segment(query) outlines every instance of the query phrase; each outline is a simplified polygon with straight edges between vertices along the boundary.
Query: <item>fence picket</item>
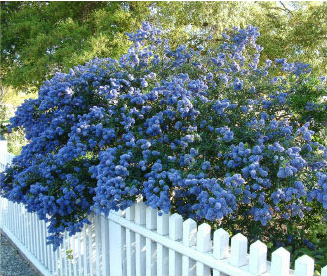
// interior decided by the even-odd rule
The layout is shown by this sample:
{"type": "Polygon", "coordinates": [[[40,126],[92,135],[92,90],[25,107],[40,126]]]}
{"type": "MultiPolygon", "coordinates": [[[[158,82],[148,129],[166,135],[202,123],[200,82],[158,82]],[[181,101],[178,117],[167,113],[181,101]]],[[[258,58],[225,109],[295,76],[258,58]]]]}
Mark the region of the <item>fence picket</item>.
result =
{"type": "MultiPolygon", "coordinates": [[[[9,229],[12,229],[12,224],[13,216],[9,216],[8,214],[8,224],[7,225],[9,229]]],[[[8,213],[9,215],[9,210],[12,210],[11,207],[12,202],[10,200],[8,203],[8,213]]]]}
{"type": "Polygon", "coordinates": [[[295,264],[295,269],[294,276],[313,276],[314,274],[314,260],[310,257],[306,255],[305,255],[296,259],[295,264]]]}
{"type": "Polygon", "coordinates": [[[26,231],[28,228],[28,223],[27,212],[23,204],[21,204],[22,208],[23,218],[23,244],[24,244],[26,248],[27,246],[27,239],[28,231],[26,231]]]}
{"type": "MultiPolygon", "coordinates": [[[[126,262],[127,269],[127,276],[135,276],[136,274],[135,255],[135,233],[129,229],[126,229],[126,249],[127,263],[126,262]]],[[[126,209],[126,220],[130,221],[134,221],[135,217],[135,205],[134,205],[126,209]]]]}
{"type": "Polygon", "coordinates": [[[73,274],[73,268],[72,270],[73,264],[72,265],[73,257],[73,249],[72,251],[73,243],[73,238],[71,235],[70,237],[68,233],[67,233],[68,251],[66,254],[67,254],[68,269],[68,273],[70,273],[67,275],[72,276],[73,274]]]}
{"type": "Polygon", "coordinates": [[[47,268],[48,266],[47,262],[46,243],[46,234],[45,221],[43,220],[41,220],[41,233],[42,239],[41,237],[42,249],[41,247],[42,255],[41,253],[42,262],[47,268]]]}
{"type": "Polygon", "coordinates": [[[17,211],[16,204],[13,203],[12,205],[14,212],[13,224],[14,234],[17,238],[19,238],[17,233],[18,231],[18,220],[16,219],[18,216],[17,211]]]}
{"type": "Polygon", "coordinates": [[[57,248],[55,252],[55,257],[56,255],[55,261],[56,259],[55,266],[55,272],[56,274],[54,275],[59,276],[62,274],[61,271],[61,264],[60,253],[59,253],[61,249],[59,248],[57,248]]]}
{"type": "Polygon", "coordinates": [[[14,203],[13,206],[14,206],[15,216],[14,223],[15,221],[15,234],[16,238],[20,239],[18,238],[20,238],[19,235],[19,230],[20,232],[19,225],[19,219],[20,215],[18,211],[18,208],[17,204],[14,203]]]}
{"type": "Polygon", "coordinates": [[[73,257],[72,261],[73,267],[73,272],[74,276],[77,276],[78,268],[78,263],[79,261],[77,249],[78,248],[77,241],[77,235],[73,235],[75,236],[72,236],[72,255],[73,257]]]}
{"type": "Polygon", "coordinates": [[[43,219],[41,222],[41,228],[42,238],[41,243],[42,241],[42,262],[48,269],[49,267],[48,260],[47,255],[48,255],[46,251],[47,251],[46,242],[46,233],[45,222],[43,219]]]}
{"type": "MultiPolygon", "coordinates": [[[[163,245],[158,243],[157,246],[157,275],[159,276],[168,275],[168,267],[169,257],[168,248],[164,247],[163,245]]],[[[158,212],[157,221],[157,233],[163,236],[165,236],[169,234],[169,214],[162,213],[160,216],[158,212]]]]}
{"type": "MultiPolygon", "coordinates": [[[[183,220],[182,216],[176,213],[169,217],[169,238],[174,241],[177,241],[182,240],[183,236],[183,220]]],[[[182,255],[172,249],[169,249],[169,275],[173,276],[182,274],[182,255]]]]}
{"type": "MultiPolygon", "coordinates": [[[[26,226],[28,230],[29,233],[32,233],[31,228],[31,213],[29,212],[27,212],[27,222],[26,226]]],[[[32,251],[31,236],[32,235],[27,235],[27,248],[30,253],[32,251]]]]}
{"type": "Polygon", "coordinates": [[[21,229],[22,231],[21,222],[21,217],[20,206],[19,204],[15,204],[16,211],[17,217],[16,215],[15,219],[17,222],[17,237],[20,241],[22,239],[21,236],[21,229]]]}
{"type": "Polygon", "coordinates": [[[118,224],[111,220],[109,220],[109,230],[110,252],[110,275],[123,275],[123,254],[122,249],[123,245],[122,238],[122,234],[123,234],[121,225],[118,224]]]}
{"type": "Polygon", "coordinates": [[[22,205],[23,207],[22,208],[24,215],[23,229],[24,233],[24,244],[28,249],[28,245],[29,231],[28,233],[29,225],[28,214],[27,210],[23,204],[22,205]]]}
{"type": "Polygon", "coordinates": [[[231,250],[230,263],[235,266],[238,267],[245,265],[247,262],[247,238],[243,235],[240,233],[232,237],[231,242],[231,250]]]}
{"type": "MultiPolygon", "coordinates": [[[[16,216],[15,212],[14,212],[14,216],[11,217],[11,222],[10,224],[12,230],[13,228],[13,233],[15,236],[15,219],[14,219],[16,216]]],[[[14,211],[14,203],[12,202],[10,202],[10,210],[13,210],[14,211]]]]}
{"type": "Polygon", "coordinates": [[[265,273],[267,268],[267,246],[259,240],[250,245],[249,271],[255,275],[259,275],[265,273]]]}
{"type": "Polygon", "coordinates": [[[15,234],[15,223],[14,225],[15,221],[14,218],[16,215],[15,211],[13,207],[14,207],[13,203],[10,201],[8,205],[9,205],[8,208],[9,206],[9,210],[13,210],[13,215],[14,216],[10,217],[10,224],[9,224],[11,229],[12,229],[14,236],[15,234]]]}
{"type": "Polygon", "coordinates": [[[96,216],[94,216],[95,236],[95,245],[96,263],[95,261],[96,267],[96,274],[97,276],[101,275],[100,261],[101,247],[101,230],[100,232],[101,227],[101,223],[100,216],[98,215],[96,216]]]}
{"type": "MultiPolygon", "coordinates": [[[[211,228],[209,224],[203,223],[198,227],[197,238],[197,251],[205,253],[211,251],[212,247],[211,234],[211,228]]],[[[201,275],[210,276],[211,274],[211,269],[207,266],[201,262],[197,261],[196,268],[196,274],[200,276],[201,275]]]]}
{"type": "Polygon", "coordinates": [[[18,221],[18,237],[21,242],[23,239],[23,230],[22,232],[23,228],[22,221],[23,219],[21,209],[21,205],[16,203],[15,205],[17,206],[18,217],[16,218],[18,221]]]}
{"type": "MultiPolygon", "coordinates": [[[[89,275],[88,265],[89,263],[89,250],[88,245],[89,247],[88,240],[88,224],[86,224],[83,226],[82,233],[82,241],[83,239],[82,246],[83,255],[82,258],[82,271],[80,272],[81,276],[85,275],[89,275]]],[[[89,219],[89,218],[90,217],[86,218],[89,219]]]]}
{"type": "Polygon", "coordinates": [[[289,276],[290,258],[290,253],[285,249],[281,247],[279,249],[275,250],[272,254],[271,269],[271,273],[270,271],[271,276],[289,276]]]}
{"type": "MultiPolygon", "coordinates": [[[[197,225],[195,221],[191,219],[187,219],[183,224],[183,244],[188,247],[191,247],[196,245],[197,225]]],[[[188,257],[189,256],[182,256],[182,275],[195,275],[196,273],[196,262],[188,257]]]]}
{"type": "Polygon", "coordinates": [[[66,253],[67,251],[67,247],[66,243],[67,243],[66,237],[66,233],[64,233],[63,236],[63,245],[61,255],[62,253],[62,259],[63,263],[62,261],[63,267],[63,275],[68,275],[67,257],[66,253]]]}
{"type": "Polygon", "coordinates": [[[35,214],[34,213],[30,215],[32,215],[33,225],[32,223],[33,229],[33,241],[34,247],[33,254],[36,258],[37,256],[37,250],[38,252],[37,243],[37,229],[36,225],[37,223],[35,214]]]}
{"type": "MultiPolygon", "coordinates": [[[[146,274],[147,276],[151,276],[156,275],[157,266],[156,265],[156,257],[157,259],[156,252],[156,244],[151,239],[147,238],[146,239],[146,274]]],[[[155,230],[157,227],[157,210],[152,208],[153,207],[147,207],[146,210],[146,228],[150,230],[155,230]]]]}
{"type": "MultiPolygon", "coordinates": [[[[137,232],[135,235],[136,259],[136,275],[145,275],[146,266],[145,245],[145,238],[139,234],[137,232]]],[[[141,201],[136,204],[135,209],[135,223],[139,225],[145,225],[146,219],[146,208],[145,204],[141,201]]]]}
{"type": "Polygon", "coordinates": [[[87,263],[88,265],[87,258],[88,253],[87,246],[87,228],[88,226],[89,225],[85,224],[82,230],[83,244],[83,264],[81,272],[80,271],[80,276],[87,275],[88,271],[88,268],[87,263]]]}
{"type": "MultiPolygon", "coordinates": [[[[56,255],[54,254],[52,245],[46,245],[47,264],[47,266],[51,272],[55,273],[56,269],[55,268],[56,259],[56,255]]],[[[47,231],[47,225],[45,222],[45,234],[46,238],[45,243],[47,240],[48,235],[49,237],[49,233],[47,231]]]]}
{"type": "Polygon", "coordinates": [[[61,276],[65,274],[65,266],[64,262],[65,262],[63,253],[64,251],[64,240],[62,245],[60,245],[58,252],[60,264],[60,274],[61,276]]]}
{"type": "MultiPolygon", "coordinates": [[[[93,225],[91,224],[92,225],[88,225],[88,269],[89,275],[94,275],[93,264],[94,260],[93,251],[93,225]]],[[[91,214],[89,219],[92,223],[94,221],[93,218],[93,214],[91,214]]]]}
{"type": "Polygon", "coordinates": [[[34,225],[35,236],[34,234],[35,249],[34,254],[37,259],[39,259],[39,237],[38,224],[38,220],[36,216],[35,217],[35,213],[32,213],[34,223],[33,227],[34,225]]]}
{"type": "Polygon", "coordinates": [[[327,276],[327,264],[326,266],[322,268],[321,272],[321,276],[327,276]]]}
{"type": "Polygon", "coordinates": [[[37,232],[38,248],[38,259],[41,263],[43,262],[42,259],[42,249],[43,245],[42,230],[41,224],[42,222],[39,218],[38,220],[38,216],[36,216],[37,225],[37,229],[38,233],[37,232]]]}
{"type": "Polygon", "coordinates": [[[101,240],[102,258],[101,256],[102,264],[102,275],[105,276],[109,275],[110,271],[109,270],[109,243],[108,222],[106,217],[102,215],[101,218],[101,240]]]}
{"type": "MultiPolygon", "coordinates": [[[[215,258],[219,260],[227,258],[229,254],[228,249],[229,251],[229,234],[224,229],[220,228],[214,232],[214,239],[213,254],[214,258],[215,258]]],[[[213,276],[225,276],[227,275],[215,269],[213,271],[213,276]]]]}

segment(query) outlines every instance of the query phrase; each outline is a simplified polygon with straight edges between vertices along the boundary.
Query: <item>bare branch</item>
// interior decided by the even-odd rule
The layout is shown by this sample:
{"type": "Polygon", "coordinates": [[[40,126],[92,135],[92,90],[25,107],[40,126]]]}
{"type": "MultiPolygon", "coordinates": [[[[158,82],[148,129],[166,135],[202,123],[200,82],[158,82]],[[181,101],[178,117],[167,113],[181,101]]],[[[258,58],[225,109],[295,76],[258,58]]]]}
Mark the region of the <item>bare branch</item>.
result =
{"type": "Polygon", "coordinates": [[[292,11],[286,7],[284,3],[281,1],[278,2],[284,7],[284,10],[286,10],[292,15],[293,15],[292,11]]]}

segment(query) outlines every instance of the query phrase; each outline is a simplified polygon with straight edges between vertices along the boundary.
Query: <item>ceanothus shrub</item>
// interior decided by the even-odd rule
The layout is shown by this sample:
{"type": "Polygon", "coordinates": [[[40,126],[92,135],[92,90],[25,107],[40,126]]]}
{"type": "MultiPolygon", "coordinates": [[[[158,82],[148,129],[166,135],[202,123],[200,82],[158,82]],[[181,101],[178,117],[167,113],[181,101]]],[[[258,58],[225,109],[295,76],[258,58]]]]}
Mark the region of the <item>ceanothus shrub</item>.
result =
{"type": "Polygon", "coordinates": [[[222,225],[231,231],[243,230],[251,237],[258,235],[258,229],[267,237],[272,226],[294,224],[305,228],[313,211],[322,219],[326,215],[327,197],[326,148],[320,135],[326,113],[326,90],[325,79],[311,76],[308,64],[290,63],[283,59],[261,61],[259,56],[263,48],[255,43],[259,33],[257,28],[235,29],[223,35],[222,42],[214,49],[205,49],[205,44],[193,48],[185,45],[172,49],[160,30],[145,22],[140,30],[127,36],[133,43],[127,54],[118,60],[97,58],[82,66],[75,66],[68,74],[58,73],[41,87],[38,99],[25,101],[11,120],[10,128],[23,127],[29,142],[2,175],[1,195],[15,202],[24,202],[28,211],[34,212],[49,223],[49,242],[58,248],[65,230],[71,235],[81,230],[91,211],[107,213],[111,210],[126,209],[142,196],[146,205],[168,212],[177,212],[186,217],[208,222],[216,226],[222,225]],[[309,102],[298,104],[307,90],[309,102]]]}

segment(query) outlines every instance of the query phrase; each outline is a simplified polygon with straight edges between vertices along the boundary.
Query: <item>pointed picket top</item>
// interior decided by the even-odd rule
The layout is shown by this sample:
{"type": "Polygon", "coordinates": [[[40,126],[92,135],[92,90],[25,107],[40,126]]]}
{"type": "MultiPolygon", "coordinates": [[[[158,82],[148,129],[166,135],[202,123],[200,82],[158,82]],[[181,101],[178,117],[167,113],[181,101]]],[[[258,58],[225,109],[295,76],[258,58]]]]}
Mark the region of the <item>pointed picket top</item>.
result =
{"type": "Polygon", "coordinates": [[[203,223],[198,227],[197,238],[197,250],[201,252],[207,252],[211,250],[212,249],[211,232],[211,228],[209,224],[203,223]]]}
{"type": "Polygon", "coordinates": [[[234,266],[239,267],[247,264],[247,246],[248,242],[246,237],[240,233],[239,233],[231,238],[231,249],[230,264],[234,266]]]}
{"type": "Polygon", "coordinates": [[[169,217],[169,238],[176,241],[177,240],[181,240],[183,236],[183,220],[182,216],[176,213],[175,213],[169,217]]]}
{"type": "Polygon", "coordinates": [[[327,264],[326,266],[322,268],[321,272],[321,276],[327,276],[327,264]]]}
{"type": "Polygon", "coordinates": [[[140,225],[145,225],[146,221],[146,206],[143,201],[141,201],[135,204],[135,223],[139,224],[140,225]]]}
{"type": "Polygon", "coordinates": [[[215,259],[224,259],[228,257],[229,243],[229,233],[223,229],[221,228],[214,232],[214,238],[213,255],[215,259]]]}
{"type": "Polygon", "coordinates": [[[308,255],[304,255],[295,260],[295,269],[294,276],[313,276],[314,274],[314,260],[310,257],[308,255]]]}
{"type": "Polygon", "coordinates": [[[270,272],[271,276],[289,276],[290,260],[290,252],[289,252],[285,249],[282,247],[280,247],[272,253],[271,267],[271,271],[270,272]]]}
{"type": "Polygon", "coordinates": [[[146,208],[146,228],[152,230],[156,229],[157,227],[157,214],[158,210],[153,208],[149,206],[149,207],[146,208]]]}
{"type": "Polygon", "coordinates": [[[158,212],[157,219],[157,230],[158,234],[163,235],[168,235],[169,231],[169,214],[163,213],[161,210],[162,214],[160,216],[158,212]]]}
{"type": "Polygon", "coordinates": [[[196,245],[197,227],[197,226],[196,222],[192,219],[191,220],[190,218],[183,222],[183,244],[186,246],[192,246],[196,245]]]}
{"type": "Polygon", "coordinates": [[[250,250],[249,267],[249,271],[255,275],[259,275],[266,272],[267,268],[267,246],[259,240],[250,245],[250,250]]]}

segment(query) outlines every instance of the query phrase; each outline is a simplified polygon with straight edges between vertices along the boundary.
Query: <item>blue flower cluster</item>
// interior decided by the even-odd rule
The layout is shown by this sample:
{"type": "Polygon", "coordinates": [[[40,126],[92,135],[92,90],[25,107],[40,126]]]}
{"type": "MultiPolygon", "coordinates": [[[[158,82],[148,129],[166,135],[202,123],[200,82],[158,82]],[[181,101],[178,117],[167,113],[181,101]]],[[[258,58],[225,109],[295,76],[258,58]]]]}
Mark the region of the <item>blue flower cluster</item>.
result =
{"type": "MultiPolygon", "coordinates": [[[[58,73],[41,87],[38,99],[26,101],[11,120],[11,128],[23,127],[29,142],[2,175],[1,195],[14,201],[24,203],[29,211],[37,212],[40,218],[49,222],[49,242],[58,247],[62,240],[62,232],[67,229],[71,235],[81,230],[91,211],[107,213],[111,210],[125,209],[141,197],[147,205],[165,212],[174,211],[197,220],[219,221],[242,217],[247,220],[259,221],[263,225],[280,218],[298,217],[303,220],[310,212],[310,206],[324,213],[327,207],[326,147],[315,138],[321,127],[312,117],[306,124],[297,120],[298,116],[291,108],[290,101],[298,92],[295,86],[310,79],[308,66],[300,63],[290,64],[284,59],[268,60],[260,66],[260,53],[263,48],[255,43],[259,33],[257,28],[234,29],[228,34],[223,34],[223,42],[203,55],[203,47],[195,50],[183,45],[173,49],[162,36],[162,31],[148,23],[143,23],[141,30],[127,35],[133,44],[126,54],[118,60],[109,59],[95,59],[82,66],[75,66],[68,74],[58,73]],[[311,124],[315,126],[315,131],[310,129],[311,124]]],[[[309,102],[305,106],[305,112],[318,109],[309,102]]],[[[322,83],[320,89],[327,89],[322,83]]]]}

